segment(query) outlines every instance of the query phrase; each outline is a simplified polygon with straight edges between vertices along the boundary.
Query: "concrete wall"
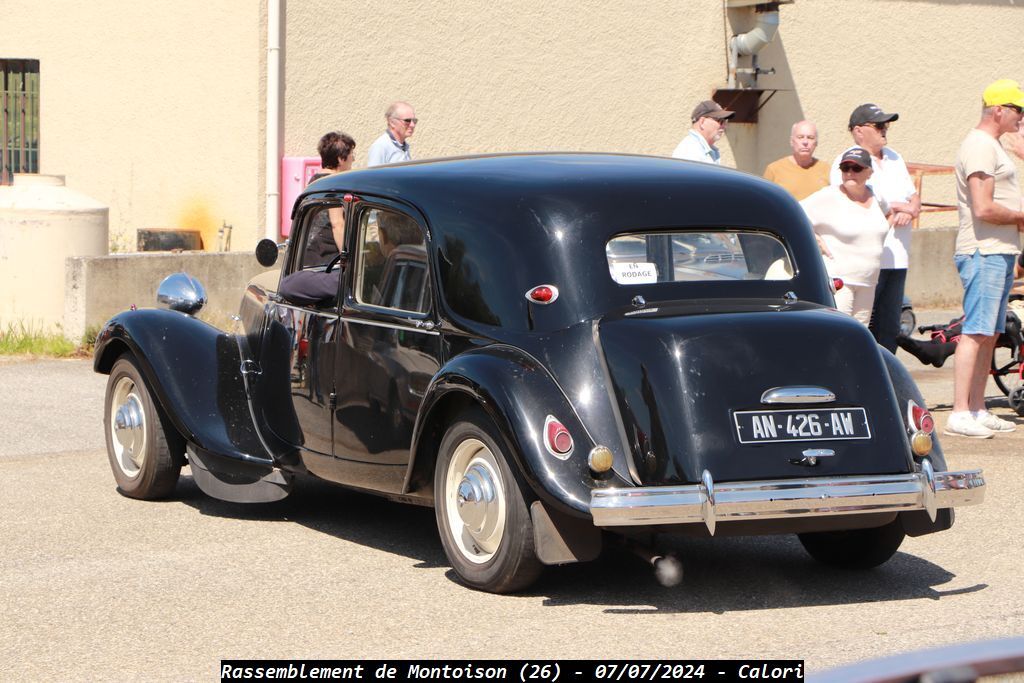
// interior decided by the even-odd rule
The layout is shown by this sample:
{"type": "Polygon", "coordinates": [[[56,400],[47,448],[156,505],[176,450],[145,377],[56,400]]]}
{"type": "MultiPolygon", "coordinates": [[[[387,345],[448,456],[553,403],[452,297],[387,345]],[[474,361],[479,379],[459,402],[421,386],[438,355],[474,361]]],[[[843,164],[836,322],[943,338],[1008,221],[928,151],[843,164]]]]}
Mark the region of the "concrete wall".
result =
{"type": "Polygon", "coordinates": [[[134,305],[140,308],[156,306],[156,289],[164,277],[183,270],[198,279],[206,288],[208,303],[199,316],[223,328],[231,329],[230,316],[237,314],[245,286],[252,277],[267,270],[259,265],[252,252],[215,253],[197,252],[177,253],[146,253],[70,258],[66,262],[65,334],[76,341],[88,330],[93,330],[115,314],[134,305]]]}

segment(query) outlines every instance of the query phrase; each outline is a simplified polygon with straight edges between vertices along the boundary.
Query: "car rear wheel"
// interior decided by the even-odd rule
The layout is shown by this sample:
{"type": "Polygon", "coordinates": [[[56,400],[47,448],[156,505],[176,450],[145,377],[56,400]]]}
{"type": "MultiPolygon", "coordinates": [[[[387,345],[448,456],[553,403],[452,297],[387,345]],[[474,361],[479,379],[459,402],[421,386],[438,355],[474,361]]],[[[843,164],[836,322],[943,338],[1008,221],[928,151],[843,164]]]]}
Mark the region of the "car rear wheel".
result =
{"type": "Polygon", "coordinates": [[[536,580],[543,568],[535,553],[532,521],[521,489],[508,464],[508,460],[492,423],[480,411],[472,411],[461,416],[448,430],[441,443],[434,476],[435,510],[439,532],[446,555],[461,580],[471,587],[494,593],[508,593],[524,588],[536,580]]]}
{"type": "Polygon", "coordinates": [[[155,403],[133,357],[125,354],[114,363],[108,379],[105,398],[104,419],[108,456],[114,477],[121,492],[130,497],[149,500],[165,497],[172,492],[177,482],[184,460],[184,440],[168,425],[161,409],[155,403]]]}
{"type": "Polygon", "coordinates": [[[904,530],[897,519],[889,524],[875,528],[798,534],[799,539],[807,552],[816,560],[825,564],[850,569],[869,569],[885,563],[896,553],[905,537],[904,530]]]}

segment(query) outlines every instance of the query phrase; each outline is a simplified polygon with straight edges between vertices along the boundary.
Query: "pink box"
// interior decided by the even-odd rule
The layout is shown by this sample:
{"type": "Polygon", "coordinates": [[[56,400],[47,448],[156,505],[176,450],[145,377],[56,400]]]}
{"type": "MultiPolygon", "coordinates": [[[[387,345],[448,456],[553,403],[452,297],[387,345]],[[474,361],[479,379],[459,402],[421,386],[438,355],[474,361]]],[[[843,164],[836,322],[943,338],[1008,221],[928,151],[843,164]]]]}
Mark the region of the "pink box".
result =
{"type": "Polygon", "coordinates": [[[281,210],[279,226],[279,234],[283,237],[289,237],[291,229],[291,214],[295,201],[308,184],[311,177],[321,171],[321,161],[319,157],[283,157],[281,163],[281,210]]]}

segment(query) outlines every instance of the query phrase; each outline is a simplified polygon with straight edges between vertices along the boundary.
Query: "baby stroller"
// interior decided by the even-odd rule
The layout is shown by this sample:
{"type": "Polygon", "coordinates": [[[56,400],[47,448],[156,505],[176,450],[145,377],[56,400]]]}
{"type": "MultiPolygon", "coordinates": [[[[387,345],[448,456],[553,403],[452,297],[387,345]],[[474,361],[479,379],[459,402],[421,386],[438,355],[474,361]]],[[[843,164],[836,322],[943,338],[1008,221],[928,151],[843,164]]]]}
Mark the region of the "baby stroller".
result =
{"type": "MultiPolygon", "coordinates": [[[[1019,302],[1015,309],[1008,309],[1006,314],[1005,331],[998,337],[990,372],[997,387],[1007,396],[1010,407],[1019,415],[1024,416],[1024,348],[1024,334],[1019,314],[1021,310],[1019,304],[1024,304],[1024,297],[1011,297],[1011,303],[1019,302]]],[[[942,367],[946,359],[953,354],[960,337],[963,318],[962,316],[947,323],[921,326],[917,328],[919,333],[931,332],[930,341],[921,341],[901,334],[897,339],[898,346],[925,364],[942,367]]]]}

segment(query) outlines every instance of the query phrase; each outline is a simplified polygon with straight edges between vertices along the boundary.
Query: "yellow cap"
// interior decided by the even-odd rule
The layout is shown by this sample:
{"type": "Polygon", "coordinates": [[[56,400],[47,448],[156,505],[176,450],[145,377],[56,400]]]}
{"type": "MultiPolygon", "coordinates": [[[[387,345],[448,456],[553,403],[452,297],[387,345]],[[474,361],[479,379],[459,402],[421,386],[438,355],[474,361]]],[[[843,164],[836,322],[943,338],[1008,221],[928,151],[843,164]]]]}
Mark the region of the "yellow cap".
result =
{"type": "Polygon", "coordinates": [[[983,94],[984,106],[991,106],[1012,104],[1020,107],[1024,107],[1024,92],[1022,92],[1017,81],[1006,79],[1001,79],[990,84],[985,90],[983,94]]]}

